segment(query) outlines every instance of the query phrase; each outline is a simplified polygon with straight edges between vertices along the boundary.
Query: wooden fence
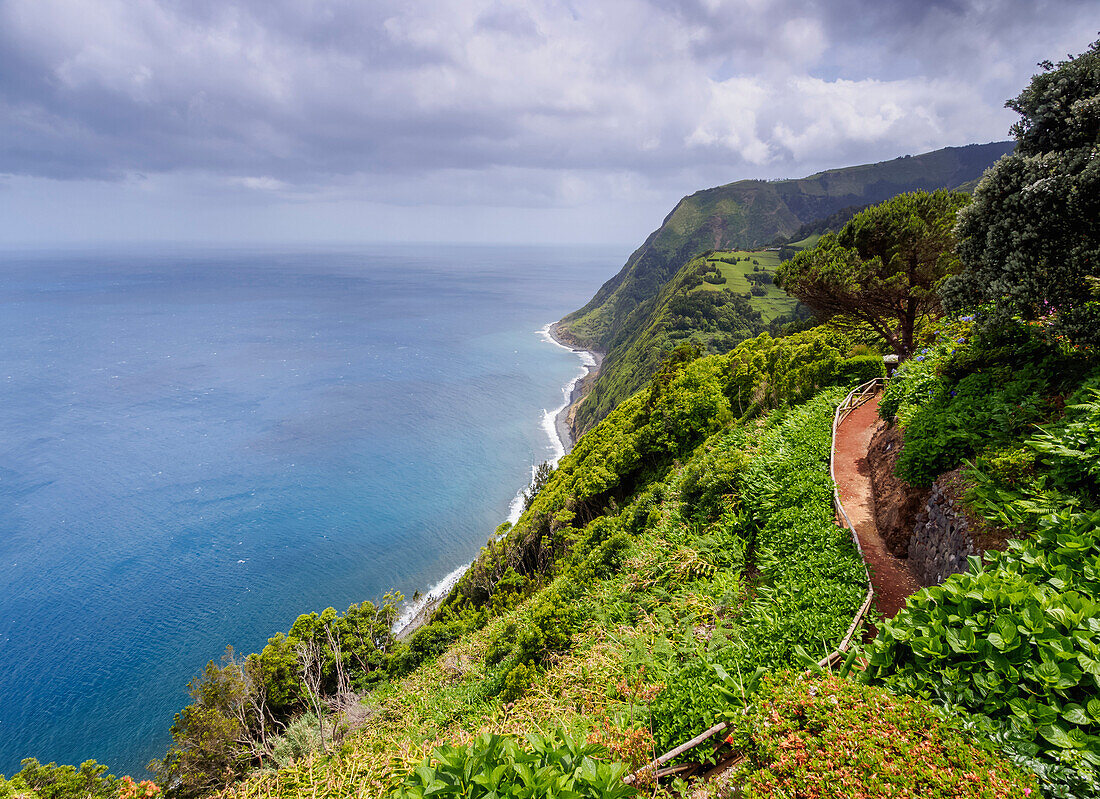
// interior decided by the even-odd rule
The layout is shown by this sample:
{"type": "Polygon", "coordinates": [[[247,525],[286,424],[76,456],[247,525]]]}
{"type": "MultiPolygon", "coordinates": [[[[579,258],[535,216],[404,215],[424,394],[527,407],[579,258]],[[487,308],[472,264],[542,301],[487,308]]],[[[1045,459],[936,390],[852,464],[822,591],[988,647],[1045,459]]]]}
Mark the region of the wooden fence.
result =
{"type": "Polygon", "coordinates": [[[833,500],[838,522],[850,532],[853,542],[863,561],[867,584],[867,590],[864,601],[837,648],[818,663],[823,668],[831,666],[843,660],[844,654],[851,644],[852,638],[861,625],[875,596],[862,548],[858,536],[840,499],[835,477],[835,461],[837,432],[841,424],[854,410],[873,398],[885,384],[885,378],[875,378],[853,389],[837,408],[834,416],[830,457],[830,476],[833,481],[833,500]]]}
{"type": "MultiPolygon", "coordinates": [[[[839,524],[849,530],[856,548],[864,565],[867,587],[865,598],[838,647],[818,663],[820,668],[828,668],[842,662],[856,632],[862,624],[874,598],[874,592],[862,548],[855,530],[842,504],[836,484],[834,469],[837,431],[843,422],[854,410],[873,398],[886,383],[885,378],[874,378],[852,390],[836,409],[832,427],[832,440],[830,452],[830,475],[834,485],[833,500],[839,524]]],[[[645,774],[650,778],[657,778],[676,769],[661,769],[665,764],[727,729],[727,723],[719,723],[687,742],[662,755],[626,777],[624,782],[633,783],[645,774]]]]}

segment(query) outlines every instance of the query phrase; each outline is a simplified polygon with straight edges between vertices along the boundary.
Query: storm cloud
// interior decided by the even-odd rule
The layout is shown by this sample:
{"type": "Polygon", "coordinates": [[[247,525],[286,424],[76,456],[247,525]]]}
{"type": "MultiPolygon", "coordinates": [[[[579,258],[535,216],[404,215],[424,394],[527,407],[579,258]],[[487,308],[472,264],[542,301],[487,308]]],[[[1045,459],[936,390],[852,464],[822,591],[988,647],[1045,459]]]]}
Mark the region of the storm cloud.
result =
{"type": "Polygon", "coordinates": [[[9,206],[20,192],[42,197],[44,184],[73,199],[75,184],[103,183],[201,205],[367,203],[390,207],[579,208],[609,199],[667,207],[684,192],[745,177],[780,177],[971,142],[1005,139],[1013,117],[1002,105],[1023,87],[1038,61],[1084,50],[1098,26],[1100,2],[785,2],[700,0],[615,0],[584,2],[273,0],[0,0],[0,174],[9,206]]]}

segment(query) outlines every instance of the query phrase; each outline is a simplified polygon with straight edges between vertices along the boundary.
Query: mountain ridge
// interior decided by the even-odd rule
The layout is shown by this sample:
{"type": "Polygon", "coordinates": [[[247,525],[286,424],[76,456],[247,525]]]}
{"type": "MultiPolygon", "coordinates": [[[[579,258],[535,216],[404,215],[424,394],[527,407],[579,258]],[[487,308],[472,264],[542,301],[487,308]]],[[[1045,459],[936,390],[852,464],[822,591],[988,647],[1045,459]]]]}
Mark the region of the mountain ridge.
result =
{"type": "MultiPolygon", "coordinates": [[[[758,249],[787,239],[805,226],[847,209],[878,203],[903,192],[972,186],[989,166],[1016,147],[1014,142],[997,142],[945,148],[913,156],[902,156],[891,160],[821,171],[803,178],[776,180],[747,179],[694,192],[681,199],[614,277],[610,278],[584,307],[562,318],[559,329],[580,346],[606,353],[609,372],[640,332],[650,326],[663,288],[675,277],[686,263],[704,251],[758,249]]],[[[603,401],[598,412],[586,397],[577,409],[575,432],[580,434],[597,422],[611,405],[603,401]]],[[[593,387],[599,392],[601,378],[597,376],[593,387]]],[[[636,376],[643,382],[649,374],[636,376]]]]}

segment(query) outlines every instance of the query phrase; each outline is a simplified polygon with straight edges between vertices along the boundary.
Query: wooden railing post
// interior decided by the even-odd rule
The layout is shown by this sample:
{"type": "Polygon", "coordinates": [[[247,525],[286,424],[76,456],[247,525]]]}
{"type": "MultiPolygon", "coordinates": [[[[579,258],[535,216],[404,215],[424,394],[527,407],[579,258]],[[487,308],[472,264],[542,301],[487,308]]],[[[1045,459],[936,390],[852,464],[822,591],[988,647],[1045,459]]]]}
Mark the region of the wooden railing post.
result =
{"type": "MultiPolygon", "coordinates": [[[[856,632],[862,623],[874,598],[874,592],[865,558],[856,532],[841,502],[835,479],[836,434],[840,425],[850,413],[871,399],[886,382],[885,378],[874,378],[852,390],[836,409],[833,420],[829,472],[834,485],[833,494],[834,508],[844,527],[850,531],[853,541],[863,563],[867,585],[867,590],[864,600],[837,649],[818,662],[818,667],[827,668],[842,660],[856,632]]],[[[624,778],[624,782],[631,784],[647,771],[654,773],[664,764],[726,729],[727,723],[720,723],[657,758],[624,778]]]]}

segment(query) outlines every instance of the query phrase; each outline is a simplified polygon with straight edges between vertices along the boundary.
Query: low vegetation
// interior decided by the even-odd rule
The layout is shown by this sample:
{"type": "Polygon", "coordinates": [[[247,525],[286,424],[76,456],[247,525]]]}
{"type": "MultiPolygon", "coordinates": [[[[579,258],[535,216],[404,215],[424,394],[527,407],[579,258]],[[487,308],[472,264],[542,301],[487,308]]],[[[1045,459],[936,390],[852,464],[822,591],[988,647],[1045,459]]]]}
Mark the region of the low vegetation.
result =
{"type": "Polygon", "coordinates": [[[458,799],[475,795],[496,796],[502,799],[526,799],[530,797],[557,797],[573,799],[622,799],[637,792],[622,781],[627,769],[625,765],[605,763],[607,751],[598,745],[575,741],[566,736],[531,734],[523,744],[514,737],[485,733],[466,746],[439,746],[402,780],[392,795],[393,799],[458,799]]]}
{"type": "Polygon", "coordinates": [[[924,482],[968,459],[963,478],[971,486],[966,500],[973,513],[1015,536],[1004,551],[973,559],[967,572],[917,594],[871,645],[869,676],[895,689],[978,715],[1015,758],[1042,776],[1052,795],[1089,796],[1100,790],[1100,472],[1095,465],[1100,448],[1100,369],[1087,353],[1052,336],[1044,326],[968,317],[944,328],[941,342],[899,370],[879,408],[905,425],[905,447],[897,469],[907,479],[924,482]]]}
{"type": "Polygon", "coordinates": [[[748,714],[737,717],[731,738],[748,757],[734,778],[740,785],[745,799],[769,799],[773,797],[874,797],[878,799],[1021,799],[1038,795],[1036,782],[989,750],[976,745],[971,735],[957,721],[937,715],[925,703],[829,675],[811,676],[780,673],[764,681],[748,714]]]}

